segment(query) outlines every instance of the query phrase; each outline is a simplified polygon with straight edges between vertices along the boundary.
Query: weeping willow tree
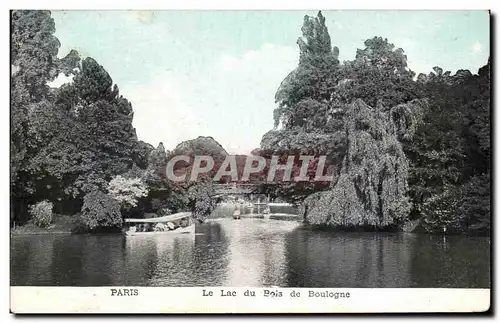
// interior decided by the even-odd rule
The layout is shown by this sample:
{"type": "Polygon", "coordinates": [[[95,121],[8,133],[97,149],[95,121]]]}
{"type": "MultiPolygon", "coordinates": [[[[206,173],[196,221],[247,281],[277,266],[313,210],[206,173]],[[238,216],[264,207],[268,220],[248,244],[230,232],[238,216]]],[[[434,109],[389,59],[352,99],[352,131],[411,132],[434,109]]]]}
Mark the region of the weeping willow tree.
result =
{"type": "Polygon", "coordinates": [[[305,16],[301,36],[297,41],[300,50],[299,65],[282,82],[276,94],[275,128],[264,136],[261,143],[263,149],[279,148],[302,152],[311,151],[327,156],[328,160],[334,167],[334,180],[326,190],[314,193],[306,198],[302,204],[304,221],[311,224],[344,227],[372,226],[382,228],[404,222],[408,215],[411,206],[408,194],[408,180],[409,164],[403,150],[402,141],[410,141],[427,103],[422,100],[413,79],[416,74],[408,67],[406,53],[381,36],[364,41],[365,48],[358,49],[354,60],[340,63],[338,59],[339,49],[333,45],[324,17],[320,11],[316,17],[305,16]]]}
{"type": "Polygon", "coordinates": [[[426,103],[424,100],[414,100],[405,104],[401,104],[389,109],[379,106],[375,108],[369,107],[362,99],[358,99],[348,106],[344,120],[345,130],[347,141],[347,148],[340,173],[329,191],[316,193],[308,197],[304,203],[304,221],[311,224],[341,227],[370,226],[381,228],[404,222],[410,210],[411,205],[407,194],[408,162],[405,156],[400,140],[411,136],[426,103]]]}

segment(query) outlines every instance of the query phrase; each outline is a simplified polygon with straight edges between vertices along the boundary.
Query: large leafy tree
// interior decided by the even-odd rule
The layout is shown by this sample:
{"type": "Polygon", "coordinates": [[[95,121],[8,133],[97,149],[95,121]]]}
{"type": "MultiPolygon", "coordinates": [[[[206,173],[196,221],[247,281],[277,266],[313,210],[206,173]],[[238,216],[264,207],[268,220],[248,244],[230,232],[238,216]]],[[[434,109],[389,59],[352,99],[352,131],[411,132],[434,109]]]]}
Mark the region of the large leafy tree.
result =
{"type": "Polygon", "coordinates": [[[14,10],[11,14],[11,143],[11,183],[12,213],[18,218],[23,218],[26,214],[26,204],[30,201],[30,197],[33,192],[31,173],[27,170],[32,156],[36,153],[40,143],[45,137],[46,133],[38,134],[32,130],[31,124],[36,123],[40,111],[52,109],[51,93],[46,82],[52,81],[60,72],[68,73],[75,65],[75,52],[71,52],[68,56],[58,60],[57,55],[60,44],[58,40],[54,35],[55,25],[49,11],[14,10]]]}
{"type": "Polygon", "coordinates": [[[56,66],[59,43],[54,35],[55,25],[48,11],[13,11],[11,15],[11,143],[11,179],[12,195],[14,199],[19,198],[26,194],[28,183],[26,177],[22,172],[23,165],[27,159],[28,149],[27,143],[28,135],[28,127],[30,110],[36,107],[36,104],[43,100],[48,95],[48,88],[46,82],[53,79],[56,75],[56,66]]]}
{"type": "Polygon", "coordinates": [[[467,176],[473,176],[482,174],[488,172],[491,168],[491,146],[490,142],[491,130],[490,125],[491,121],[490,76],[490,68],[491,70],[490,59],[487,64],[478,70],[478,74],[465,78],[460,89],[456,89],[464,103],[462,109],[465,117],[464,122],[463,133],[467,148],[465,152],[467,157],[468,165],[465,171],[467,176]]]}
{"type": "Polygon", "coordinates": [[[491,172],[486,172],[486,173],[472,177],[469,182],[463,185],[461,198],[458,204],[457,214],[459,215],[458,221],[461,227],[470,232],[490,234],[491,225],[491,172]]]}
{"type": "Polygon", "coordinates": [[[81,198],[85,193],[98,189],[104,190],[106,184],[116,175],[125,173],[137,163],[144,164],[141,160],[143,147],[138,143],[136,134],[132,124],[133,113],[130,103],[120,95],[117,86],[112,84],[111,76],[92,58],[87,58],[81,62],[81,68],[74,77],[73,83],[64,85],[56,91],[54,106],[51,113],[45,112],[46,118],[58,121],[49,121],[43,130],[49,133],[49,138],[39,150],[31,164],[31,171],[35,174],[39,174],[41,184],[52,183],[59,183],[59,194],[74,198],[81,198]]]}
{"type": "Polygon", "coordinates": [[[279,106],[275,113],[275,120],[276,126],[281,120],[288,125],[293,125],[298,116],[295,115],[296,105],[303,100],[314,100],[320,104],[330,99],[332,89],[336,82],[335,73],[339,66],[339,61],[338,59],[339,51],[337,47],[332,48],[330,36],[327,29],[325,19],[320,11],[316,17],[305,16],[302,28],[302,36],[297,41],[300,51],[299,66],[290,73],[282,82],[276,94],[275,99],[279,106]]]}
{"type": "Polygon", "coordinates": [[[11,105],[11,165],[12,213],[17,220],[26,219],[26,205],[41,200],[48,199],[54,202],[55,211],[74,213],[79,210],[84,194],[97,189],[103,190],[114,176],[125,173],[135,166],[147,168],[148,146],[138,141],[132,122],[133,114],[131,104],[121,96],[118,89],[105,69],[90,57],[81,60],[77,52],[71,51],[63,60],[56,57],[60,44],[54,35],[55,25],[49,11],[13,11],[11,19],[12,33],[11,42],[12,46],[11,65],[12,70],[11,105]],[[48,83],[61,73],[73,76],[73,81],[58,88],[49,88],[48,83]]]}
{"type": "MultiPolygon", "coordinates": [[[[262,152],[268,156],[273,155],[287,156],[297,154],[320,155],[328,155],[328,165],[340,164],[344,152],[345,142],[345,135],[342,131],[342,110],[335,106],[333,96],[339,75],[338,47],[332,47],[331,40],[326,24],[325,18],[320,11],[316,17],[305,16],[302,28],[302,35],[297,41],[300,51],[299,65],[283,80],[276,93],[275,99],[278,106],[274,111],[275,128],[263,136],[261,143],[262,152]]],[[[275,196],[279,196],[294,202],[299,202],[312,189],[324,189],[329,185],[311,185],[303,182],[298,184],[294,183],[285,183],[262,187],[265,192],[275,196]],[[296,201],[292,195],[296,195],[300,199],[296,201]]]]}
{"type": "Polygon", "coordinates": [[[464,135],[466,146],[465,152],[467,163],[464,172],[464,178],[470,177],[470,180],[462,187],[463,197],[459,205],[460,223],[469,231],[476,232],[489,233],[491,226],[491,127],[490,71],[491,64],[489,59],[487,64],[478,70],[478,75],[470,76],[466,81],[464,87],[468,99],[463,107],[465,117],[464,122],[464,135]]]}
{"type": "Polygon", "coordinates": [[[305,16],[302,31],[302,35],[297,41],[300,51],[299,65],[283,81],[277,91],[275,97],[278,107],[274,112],[275,126],[281,126],[286,130],[298,128],[306,132],[313,132],[315,127],[327,127],[325,122],[330,108],[329,104],[333,89],[337,81],[337,71],[339,67],[339,51],[337,47],[332,48],[330,36],[327,29],[324,16],[319,12],[317,17],[305,16]]]}
{"type": "MultiPolygon", "coordinates": [[[[316,18],[306,16],[302,30],[303,35],[298,41],[300,52],[299,66],[284,79],[276,95],[278,107],[275,111],[275,129],[264,135],[260,146],[266,151],[273,150],[292,154],[303,153],[328,155],[328,164],[333,167],[334,181],[328,186],[308,186],[299,188],[309,194],[316,190],[328,190],[306,201],[310,208],[306,217],[308,222],[317,224],[324,223],[337,226],[366,225],[384,227],[405,220],[410,204],[406,195],[407,189],[408,163],[402,149],[400,140],[412,137],[426,101],[412,101],[420,97],[413,79],[414,74],[407,66],[407,59],[402,49],[398,49],[386,39],[375,37],[365,42],[365,48],[358,50],[354,61],[338,64],[338,48],[332,48],[324,18],[320,12],[316,18]],[[342,209],[345,214],[338,214],[342,209]]],[[[294,190],[289,185],[280,185],[277,192],[283,195],[294,190]]]]}
{"type": "Polygon", "coordinates": [[[421,219],[425,230],[442,232],[445,228],[449,231],[475,230],[477,228],[483,231],[489,227],[490,208],[489,185],[490,154],[489,139],[490,133],[489,64],[480,69],[478,75],[473,75],[469,70],[459,70],[454,76],[436,66],[429,75],[420,74],[418,78],[419,91],[428,98],[429,104],[412,140],[405,141],[405,151],[410,161],[410,196],[413,202],[412,218],[421,219]]]}
{"type": "Polygon", "coordinates": [[[87,193],[83,199],[82,214],[79,224],[83,227],[82,230],[96,231],[104,229],[110,230],[122,228],[122,217],[120,211],[120,206],[119,202],[109,195],[97,190],[87,193]]]}
{"type": "Polygon", "coordinates": [[[305,204],[308,209],[303,210],[304,220],[309,223],[317,225],[326,225],[338,227],[364,226],[378,228],[385,228],[405,221],[410,209],[410,203],[407,193],[408,163],[399,138],[403,135],[410,136],[413,123],[419,121],[418,115],[420,110],[426,105],[425,101],[416,100],[387,109],[374,109],[358,99],[347,110],[345,120],[347,136],[347,149],[338,178],[333,184],[329,191],[314,194],[306,199],[305,204]],[[410,122],[400,122],[402,117],[410,122]]]}
{"type": "MultiPolygon", "coordinates": [[[[184,177],[183,181],[177,181],[167,180],[168,196],[167,204],[170,209],[175,212],[182,211],[191,211],[193,215],[197,220],[202,221],[212,212],[219,200],[214,188],[212,180],[219,168],[226,158],[228,154],[220,144],[211,137],[206,137],[200,136],[200,137],[182,142],[176,146],[176,148],[167,155],[167,160],[170,161],[175,157],[180,155],[188,157],[188,161],[180,161],[176,163],[172,170],[175,176],[184,177]],[[194,166],[195,156],[210,156],[214,162],[213,168],[207,172],[199,174],[196,178],[191,179],[191,173],[194,166]]],[[[206,161],[201,161],[201,167],[206,167],[206,161]]]]}
{"type": "Polygon", "coordinates": [[[355,59],[342,65],[341,72],[341,80],[335,92],[335,99],[338,103],[350,104],[355,99],[361,99],[366,102],[369,106],[375,107],[378,105],[389,108],[402,103],[407,102],[419,97],[415,84],[413,80],[415,73],[410,70],[407,65],[407,57],[404,53],[404,50],[396,47],[386,39],[381,37],[375,37],[365,41],[365,48],[357,50],[355,59]]]}
{"type": "Polygon", "coordinates": [[[39,99],[47,94],[48,90],[47,81],[52,80],[58,75],[58,60],[57,55],[60,44],[58,40],[54,35],[55,31],[55,25],[53,20],[49,11],[28,11],[22,10],[12,12],[11,19],[11,64],[15,76],[16,85],[21,84],[25,87],[28,98],[32,100],[39,99]]]}
{"type": "Polygon", "coordinates": [[[410,193],[413,203],[413,217],[419,217],[422,211],[422,206],[430,196],[442,193],[444,189],[460,184],[464,164],[463,141],[461,134],[463,115],[460,110],[460,100],[453,89],[457,78],[447,73],[443,73],[442,69],[435,67],[433,72],[426,76],[420,75],[418,84],[423,95],[427,96],[429,104],[423,114],[423,121],[418,125],[414,138],[404,141],[405,152],[410,161],[410,193]]]}

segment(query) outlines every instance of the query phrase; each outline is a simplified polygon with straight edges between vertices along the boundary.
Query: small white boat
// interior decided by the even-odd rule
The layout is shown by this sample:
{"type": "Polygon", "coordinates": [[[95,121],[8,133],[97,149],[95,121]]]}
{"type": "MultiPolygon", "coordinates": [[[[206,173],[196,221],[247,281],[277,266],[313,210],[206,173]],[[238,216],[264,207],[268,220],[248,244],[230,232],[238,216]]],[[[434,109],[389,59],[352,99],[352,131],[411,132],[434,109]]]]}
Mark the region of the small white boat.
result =
{"type": "Polygon", "coordinates": [[[183,212],[161,217],[145,219],[141,219],[129,218],[124,220],[125,224],[125,234],[130,236],[159,235],[195,234],[195,223],[190,212],[183,212]]]}

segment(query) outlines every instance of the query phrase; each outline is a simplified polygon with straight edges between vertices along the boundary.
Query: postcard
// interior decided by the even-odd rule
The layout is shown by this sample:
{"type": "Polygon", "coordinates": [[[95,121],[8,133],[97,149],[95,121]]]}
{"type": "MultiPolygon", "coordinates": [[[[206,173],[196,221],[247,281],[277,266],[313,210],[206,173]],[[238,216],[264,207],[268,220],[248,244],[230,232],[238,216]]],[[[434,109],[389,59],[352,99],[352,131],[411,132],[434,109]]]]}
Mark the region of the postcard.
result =
{"type": "Polygon", "coordinates": [[[426,313],[488,312],[491,305],[491,103],[490,12],[485,10],[317,10],[11,10],[10,15],[10,311],[15,314],[60,313],[426,313]]]}

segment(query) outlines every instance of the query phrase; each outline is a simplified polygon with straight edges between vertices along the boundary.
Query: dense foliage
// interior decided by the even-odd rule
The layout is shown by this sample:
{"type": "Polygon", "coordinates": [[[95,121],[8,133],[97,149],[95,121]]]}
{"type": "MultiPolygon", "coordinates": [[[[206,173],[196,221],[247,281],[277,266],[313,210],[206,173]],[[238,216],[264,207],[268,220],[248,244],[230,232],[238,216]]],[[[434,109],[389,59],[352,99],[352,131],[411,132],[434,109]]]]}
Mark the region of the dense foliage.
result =
{"type": "MultiPolygon", "coordinates": [[[[60,44],[55,35],[55,25],[49,11],[23,11],[12,11],[11,102],[11,220],[20,223],[26,222],[31,216],[26,206],[45,200],[54,204],[54,213],[80,215],[88,228],[94,230],[97,226],[112,227],[121,225],[121,216],[140,216],[146,211],[151,211],[151,202],[153,198],[167,199],[171,191],[165,177],[166,154],[161,143],[158,149],[138,140],[132,124],[133,112],[130,102],[120,95],[118,87],[104,68],[90,56],[82,60],[76,51],[71,51],[63,60],[57,57],[60,44]],[[99,209],[98,204],[106,199],[101,194],[96,198],[96,191],[107,192],[111,198],[121,206],[122,213],[117,219],[113,210],[99,209]],[[59,87],[50,87],[50,82],[63,74],[72,80],[59,87]]],[[[187,202],[177,207],[186,206],[187,202]]]]}
{"type": "Polygon", "coordinates": [[[112,197],[118,201],[121,207],[129,208],[137,206],[138,200],[143,197],[147,196],[148,190],[147,188],[140,178],[125,178],[120,175],[118,175],[110,181],[108,185],[108,192],[112,197]]]}
{"type": "Polygon", "coordinates": [[[413,209],[412,218],[425,218],[424,224],[429,232],[443,232],[443,223],[451,223],[450,230],[476,232],[477,224],[483,233],[489,231],[490,213],[490,122],[489,61],[487,66],[482,67],[477,76],[466,70],[460,70],[454,75],[437,67],[428,75],[419,75],[417,83],[420,92],[429,99],[429,107],[425,112],[423,122],[419,124],[413,140],[404,142],[405,150],[411,164],[409,180],[413,209]],[[449,215],[439,207],[434,212],[432,204],[442,200],[451,207],[446,211],[454,214],[449,215]]]}
{"type": "MultiPolygon", "coordinates": [[[[189,157],[189,162],[181,161],[176,163],[171,171],[176,176],[185,176],[184,180],[175,182],[168,180],[169,194],[166,204],[170,210],[177,212],[182,211],[191,211],[193,215],[198,221],[203,222],[206,218],[215,208],[219,201],[219,197],[216,193],[212,180],[228,155],[224,148],[216,141],[211,137],[205,137],[201,136],[196,139],[185,141],[177,145],[173,151],[168,154],[167,160],[169,161],[177,156],[181,155],[189,157]],[[214,167],[209,171],[205,173],[200,173],[193,181],[191,177],[195,160],[195,156],[209,156],[213,158],[214,162],[214,167]]],[[[201,161],[201,168],[207,165],[205,161],[201,161]]]]}
{"type": "Polygon", "coordinates": [[[46,197],[33,198],[35,191],[34,176],[30,170],[32,157],[44,143],[45,138],[51,135],[51,131],[37,131],[34,126],[43,124],[47,121],[59,122],[57,119],[52,121],[53,101],[52,94],[46,82],[52,81],[59,73],[68,73],[71,69],[75,62],[73,52],[63,59],[57,57],[59,42],[54,35],[55,27],[49,11],[12,11],[11,16],[11,141],[10,145],[11,159],[11,193],[12,199],[11,220],[27,220],[27,205],[42,200],[46,197]],[[39,115],[43,120],[38,120],[39,115]]]}
{"type": "MultiPolygon", "coordinates": [[[[348,145],[347,152],[344,158],[338,178],[330,191],[325,193],[318,203],[312,205],[305,215],[305,221],[314,224],[324,224],[336,226],[373,226],[382,228],[405,220],[410,208],[410,204],[407,196],[408,184],[407,186],[408,163],[398,138],[400,132],[407,131],[407,127],[400,129],[396,126],[393,116],[402,109],[398,105],[385,113],[380,109],[374,109],[367,105],[360,99],[357,99],[347,110],[345,121],[348,145]]],[[[406,105],[409,111],[418,112],[425,104],[415,100],[406,105]]]]}
{"type": "MultiPolygon", "coordinates": [[[[438,67],[427,75],[421,74],[417,77],[407,66],[407,58],[403,49],[397,48],[386,39],[377,36],[364,42],[365,48],[357,50],[355,59],[341,64],[338,60],[339,49],[333,46],[321,11],[317,17],[306,16],[299,41],[300,58],[298,67],[285,78],[276,93],[275,128],[262,137],[261,148],[267,151],[311,152],[327,155],[336,176],[329,187],[315,187],[316,193],[294,184],[290,187],[308,196],[301,207],[306,222],[342,227],[365,226],[385,227],[402,225],[406,220],[419,221],[426,232],[439,232],[488,231],[490,220],[490,88],[489,63],[476,74],[460,69],[454,76],[438,67]]],[[[274,189],[275,193],[283,195],[282,185],[274,189]]]]}
{"type": "Polygon", "coordinates": [[[465,229],[469,231],[481,233],[488,233],[491,227],[491,220],[490,216],[491,212],[490,172],[473,177],[463,186],[461,198],[458,209],[460,228],[465,229]]]}
{"type": "Polygon", "coordinates": [[[81,212],[81,219],[84,226],[91,231],[98,229],[109,228],[120,228],[122,224],[122,217],[120,211],[120,205],[114,198],[100,191],[93,191],[85,195],[81,212]]]}
{"type": "Polygon", "coordinates": [[[219,198],[212,184],[207,182],[198,183],[190,187],[188,191],[188,196],[189,200],[188,204],[194,216],[198,221],[203,222],[214,209],[219,201],[219,198]]]}

